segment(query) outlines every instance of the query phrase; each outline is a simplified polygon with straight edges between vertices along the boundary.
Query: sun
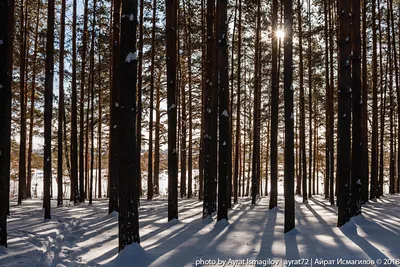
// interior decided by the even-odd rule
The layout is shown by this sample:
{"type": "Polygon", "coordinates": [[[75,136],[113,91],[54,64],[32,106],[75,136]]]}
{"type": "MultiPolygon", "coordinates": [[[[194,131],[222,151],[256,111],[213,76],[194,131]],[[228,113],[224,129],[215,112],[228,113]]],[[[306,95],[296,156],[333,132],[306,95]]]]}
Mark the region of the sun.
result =
{"type": "Polygon", "coordinates": [[[276,37],[280,39],[283,39],[285,34],[283,30],[282,29],[278,29],[276,32],[276,37]]]}

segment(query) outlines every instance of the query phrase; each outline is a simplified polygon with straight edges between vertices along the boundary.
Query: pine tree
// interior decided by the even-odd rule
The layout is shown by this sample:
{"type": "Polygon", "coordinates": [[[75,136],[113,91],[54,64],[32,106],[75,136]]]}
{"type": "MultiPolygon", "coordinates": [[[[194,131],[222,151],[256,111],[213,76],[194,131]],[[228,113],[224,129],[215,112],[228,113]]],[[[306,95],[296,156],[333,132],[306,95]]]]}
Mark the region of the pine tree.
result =
{"type": "Polygon", "coordinates": [[[310,199],[312,196],[312,170],[311,172],[313,159],[312,156],[312,137],[313,133],[312,128],[312,64],[311,60],[312,54],[311,48],[312,50],[311,44],[312,40],[311,17],[311,0],[308,0],[308,22],[309,26],[308,39],[308,79],[309,91],[308,96],[309,118],[309,152],[308,179],[309,183],[308,184],[308,194],[310,199]]]}
{"type": "Polygon", "coordinates": [[[177,81],[176,77],[177,53],[176,49],[177,39],[177,9],[178,5],[176,0],[166,0],[166,31],[167,45],[166,49],[167,53],[167,97],[168,119],[168,221],[178,218],[178,165],[177,142],[177,134],[176,130],[177,122],[177,114],[176,91],[177,81]]]}
{"type": "Polygon", "coordinates": [[[362,148],[362,123],[361,119],[362,113],[361,90],[361,44],[360,21],[360,0],[352,0],[352,54],[352,76],[351,80],[352,106],[353,121],[352,126],[352,138],[351,179],[351,187],[352,215],[357,217],[361,212],[361,182],[362,164],[361,160],[362,148]]]}
{"type": "Polygon", "coordinates": [[[119,130],[117,126],[118,121],[119,103],[119,56],[120,50],[119,43],[120,29],[119,25],[121,16],[120,13],[121,1],[119,0],[114,1],[113,30],[112,66],[112,80],[110,112],[111,112],[110,125],[109,150],[109,169],[108,171],[110,187],[109,202],[109,212],[118,211],[119,188],[118,177],[118,132],[119,130]]]}
{"type": "MultiPolygon", "coordinates": [[[[236,123],[235,149],[234,170],[233,182],[234,186],[234,203],[238,203],[238,190],[240,194],[240,178],[238,182],[239,171],[240,151],[241,125],[241,118],[240,114],[241,108],[241,60],[242,39],[241,41],[242,35],[242,0],[239,0],[238,15],[239,16],[238,21],[238,46],[237,51],[238,49],[237,62],[237,92],[236,123]]],[[[233,80],[232,83],[233,86],[233,80]]]]}
{"type": "Polygon", "coordinates": [[[368,105],[368,92],[367,69],[367,17],[366,13],[367,9],[367,0],[363,0],[362,15],[362,161],[362,176],[361,174],[362,179],[361,183],[362,187],[362,203],[368,202],[369,196],[368,192],[369,186],[369,167],[368,134],[368,113],[367,109],[368,105]]]}
{"type": "Polygon", "coordinates": [[[339,227],[345,224],[350,218],[350,213],[351,209],[350,204],[350,179],[351,175],[350,156],[351,143],[350,138],[351,114],[351,82],[350,59],[350,51],[351,49],[349,25],[350,21],[350,4],[345,0],[341,0],[338,7],[339,27],[339,72],[338,114],[338,148],[337,159],[338,199],[338,219],[337,226],[339,227]]]}
{"type": "Polygon", "coordinates": [[[215,82],[214,75],[215,67],[214,63],[215,53],[214,24],[215,2],[214,0],[207,0],[207,16],[206,14],[207,22],[207,52],[205,81],[204,106],[203,110],[204,116],[203,120],[204,124],[203,147],[204,188],[203,218],[210,216],[214,210],[215,203],[214,192],[214,179],[216,178],[213,174],[213,160],[216,155],[212,155],[217,151],[214,151],[214,144],[216,144],[216,135],[214,135],[213,127],[214,117],[217,115],[212,111],[216,111],[213,104],[215,104],[215,91],[215,82]]]}
{"type": "Polygon", "coordinates": [[[294,180],[294,121],[293,98],[293,55],[292,33],[293,19],[292,13],[293,11],[293,5],[291,0],[284,0],[284,7],[285,30],[284,51],[284,91],[285,113],[285,148],[284,152],[285,157],[284,164],[284,185],[285,207],[285,216],[284,231],[285,233],[291,231],[295,226],[294,180]]]}
{"type": "MultiPolygon", "coordinates": [[[[90,133],[91,139],[90,144],[91,142],[90,157],[90,169],[89,200],[89,205],[91,205],[93,200],[93,194],[94,164],[94,96],[94,89],[95,85],[94,76],[95,75],[94,71],[95,63],[94,64],[95,51],[94,51],[96,31],[95,32],[96,22],[96,10],[97,0],[94,0],[93,3],[92,26],[91,40],[90,57],[90,114],[90,133]]],[[[89,115],[89,109],[88,112],[89,115]]]]}
{"type": "MultiPolygon", "coordinates": [[[[395,39],[396,37],[394,25],[393,4],[393,0],[389,0],[390,8],[391,31],[393,35],[392,41],[393,47],[393,58],[394,62],[397,62],[398,57],[397,52],[396,40],[395,39]]],[[[400,180],[398,178],[397,187],[396,189],[395,184],[395,171],[394,173],[395,165],[395,157],[397,156],[391,154],[391,161],[393,161],[393,168],[392,175],[390,178],[390,182],[393,188],[393,192],[395,193],[395,192],[399,193],[400,184],[400,180]]],[[[395,83],[397,95],[397,99],[398,98],[400,97],[399,86],[399,69],[398,64],[394,64],[395,70],[395,83]]],[[[397,173],[399,173],[400,169],[400,158],[398,158],[397,165],[397,173]]],[[[393,97],[393,91],[390,95],[391,100],[393,97]]],[[[391,109],[394,104],[395,103],[391,101],[391,109]]],[[[400,112],[398,112],[398,119],[400,119],[400,112]]],[[[400,154],[400,149],[398,149],[398,157],[400,154]]],[[[393,67],[393,63],[389,65],[393,67]]],[[[400,132],[398,132],[398,136],[400,136],[400,132]]],[[[392,88],[393,87],[393,83],[391,83],[392,88]]],[[[391,71],[391,75],[392,77],[392,73],[391,71]]]]}
{"type": "Polygon", "coordinates": [[[329,173],[330,167],[330,155],[329,142],[328,142],[330,134],[329,132],[330,126],[330,116],[334,115],[329,112],[330,98],[330,89],[329,68],[329,55],[328,51],[329,47],[328,20],[328,0],[324,0],[324,26],[325,48],[325,81],[326,107],[325,105],[326,111],[325,116],[326,116],[325,139],[325,168],[324,193],[325,199],[329,199],[329,187],[330,177],[329,173]]]}
{"type": "Polygon", "coordinates": [[[191,199],[193,192],[192,186],[193,182],[193,112],[192,101],[193,103],[192,96],[192,81],[193,83],[192,76],[192,47],[191,28],[192,30],[191,17],[192,13],[190,0],[188,2],[188,15],[185,16],[186,27],[187,47],[188,54],[187,58],[188,74],[188,85],[189,101],[188,105],[189,109],[189,123],[188,158],[188,187],[187,185],[188,192],[187,197],[191,199]]]}
{"type": "Polygon", "coordinates": [[[79,192],[78,189],[78,171],[77,132],[77,76],[77,48],[76,46],[77,42],[77,38],[76,34],[77,30],[77,0],[73,0],[73,9],[72,42],[72,81],[71,88],[72,86],[71,103],[71,200],[75,205],[78,201],[79,192]]]}
{"type": "Polygon", "coordinates": [[[373,102],[372,109],[372,127],[371,162],[371,178],[370,199],[374,199],[377,195],[378,189],[378,140],[378,118],[377,95],[377,49],[376,18],[376,0],[372,0],[372,33],[373,37],[372,58],[372,93],[373,102]]]}
{"type": "Polygon", "coordinates": [[[12,76],[11,78],[10,66],[12,66],[12,35],[14,19],[14,1],[2,0],[0,2],[0,67],[0,149],[0,246],[4,246],[7,247],[7,217],[9,206],[9,194],[10,172],[10,158],[11,136],[11,102],[12,98],[11,83],[12,76]]]}
{"type": "Polygon", "coordinates": [[[51,147],[52,125],[52,110],[53,90],[54,68],[54,31],[55,9],[55,5],[54,0],[49,0],[48,3],[47,32],[46,52],[45,73],[45,87],[44,126],[44,195],[43,204],[45,211],[44,215],[44,219],[51,219],[50,208],[50,190],[52,179],[52,162],[51,147]]]}
{"type": "Polygon", "coordinates": [[[26,133],[26,113],[25,94],[25,90],[26,50],[26,29],[27,25],[26,20],[27,14],[26,10],[28,9],[27,4],[24,0],[21,0],[20,5],[20,36],[19,40],[20,44],[20,57],[19,61],[20,65],[19,72],[20,104],[20,138],[19,161],[19,172],[18,195],[18,204],[22,204],[22,200],[26,198],[26,133]]]}
{"type": "Polygon", "coordinates": [[[257,11],[256,34],[255,42],[254,79],[254,95],[253,118],[253,142],[252,165],[252,184],[251,188],[252,200],[252,204],[256,204],[256,199],[259,192],[259,180],[258,167],[259,159],[260,139],[259,141],[260,133],[260,119],[259,121],[260,113],[260,94],[260,90],[259,82],[260,84],[259,70],[260,66],[259,57],[260,44],[261,26],[261,1],[259,0],[257,2],[257,11]]]}
{"type": "MultiPolygon", "coordinates": [[[[141,189],[141,147],[141,142],[142,138],[141,134],[142,124],[142,96],[143,78],[142,80],[143,72],[143,41],[144,7],[144,0],[140,0],[139,23],[139,35],[138,46],[139,52],[138,50],[139,56],[138,61],[138,78],[137,107],[137,131],[136,136],[137,140],[136,158],[136,162],[138,162],[137,167],[137,173],[136,171],[137,176],[136,181],[138,184],[138,189],[139,191],[137,195],[139,201],[140,201],[141,189]]],[[[158,187],[155,187],[155,194],[158,194],[158,187]]]]}
{"type": "Polygon", "coordinates": [[[85,145],[84,138],[85,134],[84,131],[84,115],[85,89],[86,67],[86,56],[87,52],[88,32],[88,0],[85,0],[84,7],[84,20],[82,42],[82,53],[81,55],[82,61],[80,95],[80,101],[79,105],[80,109],[80,122],[79,145],[79,202],[83,203],[85,199],[85,192],[84,181],[85,166],[84,161],[84,143],[85,145]]]}
{"type": "Polygon", "coordinates": [[[229,105],[229,91],[228,62],[228,56],[227,33],[228,29],[227,16],[227,0],[218,0],[216,13],[218,18],[216,29],[217,30],[216,37],[218,41],[217,48],[217,57],[219,78],[220,80],[218,85],[219,99],[219,160],[218,201],[218,214],[217,219],[220,220],[224,219],[228,220],[228,201],[229,192],[227,188],[229,189],[228,179],[230,166],[229,161],[230,154],[229,151],[230,134],[229,127],[230,120],[229,105]]]}
{"type": "MultiPolygon", "coordinates": [[[[272,62],[271,71],[272,75],[271,106],[271,172],[271,188],[270,203],[269,208],[272,209],[277,206],[278,186],[278,120],[279,94],[278,75],[277,66],[278,56],[278,42],[277,38],[273,34],[272,41],[272,62]]],[[[272,5],[272,26],[273,32],[277,33],[278,17],[278,0],[273,0],[272,5]]]]}
{"type": "Polygon", "coordinates": [[[63,178],[63,135],[64,99],[64,51],[65,29],[65,22],[66,4],[66,0],[62,0],[61,15],[60,45],[59,71],[59,98],[58,113],[59,111],[58,118],[58,137],[57,141],[58,145],[57,170],[57,181],[58,185],[57,190],[58,188],[57,199],[57,206],[61,206],[63,202],[63,192],[62,188],[63,178]]]}
{"type": "Polygon", "coordinates": [[[307,203],[307,172],[306,157],[305,134],[305,106],[304,85],[304,81],[303,75],[304,77],[303,54],[303,45],[302,16],[301,12],[302,8],[302,4],[298,0],[298,19],[299,41],[299,79],[300,101],[300,166],[302,177],[302,191],[303,203],[307,203]]]}
{"type": "Polygon", "coordinates": [[[151,54],[150,81],[150,98],[149,102],[150,106],[149,115],[150,119],[149,120],[149,137],[148,160],[148,185],[147,183],[148,190],[147,199],[150,200],[153,198],[153,189],[152,191],[153,185],[153,113],[154,109],[153,105],[154,99],[154,86],[155,52],[155,35],[156,19],[157,1],[153,0],[153,10],[151,38],[152,41],[151,54]]]}
{"type": "Polygon", "coordinates": [[[119,201],[119,250],[132,243],[140,243],[139,228],[138,199],[136,195],[138,192],[137,188],[136,161],[136,121],[136,103],[137,65],[136,35],[138,3],[137,0],[122,0],[122,14],[132,14],[121,16],[120,52],[119,71],[120,71],[119,80],[119,104],[122,108],[119,111],[118,122],[117,126],[119,135],[118,142],[118,153],[119,201]]]}

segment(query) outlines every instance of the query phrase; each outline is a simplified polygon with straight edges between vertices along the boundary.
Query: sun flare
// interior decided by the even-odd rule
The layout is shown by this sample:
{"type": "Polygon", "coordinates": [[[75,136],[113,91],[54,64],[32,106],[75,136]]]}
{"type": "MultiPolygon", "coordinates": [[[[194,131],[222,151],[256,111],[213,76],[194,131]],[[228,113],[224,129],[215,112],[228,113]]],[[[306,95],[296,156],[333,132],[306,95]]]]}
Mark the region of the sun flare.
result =
{"type": "Polygon", "coordinates": [[[282,29],[278,29],[276,32],[276,37],[279,39],[283,39],[285,34],[283,30],[282,29]]]}

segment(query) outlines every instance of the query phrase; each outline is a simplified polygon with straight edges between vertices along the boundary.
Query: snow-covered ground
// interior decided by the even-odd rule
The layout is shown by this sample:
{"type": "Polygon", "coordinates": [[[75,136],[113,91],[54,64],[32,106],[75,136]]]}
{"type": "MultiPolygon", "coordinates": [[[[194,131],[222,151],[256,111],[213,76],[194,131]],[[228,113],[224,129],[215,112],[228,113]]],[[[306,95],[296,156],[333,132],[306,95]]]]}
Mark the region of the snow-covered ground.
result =
{"type": "MultiPolygon", "coordinates": [[[[389,259],[400,259],[400,196],[390,196],[367,204],[363,209],[363,215],[357,217],[340,229],[336,227],[337,210],[321,197],[317,196],[307,204],[301,204],[301,198],[296,198],[296,229],[283,235],[284,204],[281,196],[278,208],[268,212],[268,199],[263,197],[257,205],[253,206],[248,198],[242,198],[229,212],[229,222],[223,221],[219,222],[201,219],[202,203],[196,200],[179,199],[179,219],[167,223],[167,202],[165,198],[159,198],[152,201],[142,200],[140,210],[140,224],[141,246],[133,245],[127,247],[117,258],[118,232],[118,213],[107,214],[108,204],[106,200],[94,201],[94,205],[83,204],[56,208],[53,201],[52,219],[44,222],[41,200],[29,200],[18,206],[12,203],[10,216],[8,222],[9,248],[0,248],[0,266],[73,266],[223,266],[221,261],[226,261],[224,266],[233,266],[235,260],[243,266],[290,266],[312,266],[318,266],[318,260],[334,260],[325,266],[352,266],[348,263],[337,260],[382,260],[382,265],[389,259]],[[301,262],[288,261],[302,258],[301,262]]],[[[370,266],[365,262],[359,263],[353,266],[370,266]]],[[[400,266],[399,261],[385,266],[400,266]]]]}

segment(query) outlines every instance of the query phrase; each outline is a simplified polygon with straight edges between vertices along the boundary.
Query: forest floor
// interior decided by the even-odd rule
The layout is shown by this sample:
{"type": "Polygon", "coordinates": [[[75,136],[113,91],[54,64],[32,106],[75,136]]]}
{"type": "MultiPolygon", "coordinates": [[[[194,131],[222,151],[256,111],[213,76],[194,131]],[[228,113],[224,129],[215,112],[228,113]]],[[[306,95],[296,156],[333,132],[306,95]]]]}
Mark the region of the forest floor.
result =
{"type": "Polygon", "coordinates": [[[363,214],[353,219],[341,228],[336,228],[337,212],[322,196],[316,196],[306,204],[301,203],[302,199],[296,196],[296,229],[286,234],[283,233],[284,212],[284,203],[281,196],[278,208],[268,211],[268,198],[262,198],[257,205],[251,205],[250,199],[243,198],[229,211],[229,221],[201,220],[202,201],[179,199],[179,220],[167,221],[167,198],[159,198],[152,201],[142,200],[140,210],[140,224],[141,246],[128,246],[117,258],[118,232],[118,213],[107,214],[108,200],[94,201],[93,205],[81,204],[74,206],[68,204],[63,207],[53,207],[51,220],[43,220],[42,202],[38,200],[27,200],[20,207],[12,203],[8,225],[9,245],[7,249],[0,248],[0,266],[53,266],[57,267],[96,266],[235,266],[268,266],[324,266],[319,260],[325,260],[325,266],[370,266],[366,263],[344,261],[348,260],[375,260],[382,259],[382,263],[375,265],[400,266],[399,262],[392,263],[386,259],[400,259],[400,196],[388,196],[372,202],[363,207],[363,214]]]}

